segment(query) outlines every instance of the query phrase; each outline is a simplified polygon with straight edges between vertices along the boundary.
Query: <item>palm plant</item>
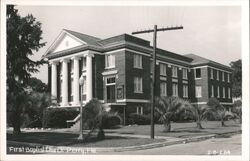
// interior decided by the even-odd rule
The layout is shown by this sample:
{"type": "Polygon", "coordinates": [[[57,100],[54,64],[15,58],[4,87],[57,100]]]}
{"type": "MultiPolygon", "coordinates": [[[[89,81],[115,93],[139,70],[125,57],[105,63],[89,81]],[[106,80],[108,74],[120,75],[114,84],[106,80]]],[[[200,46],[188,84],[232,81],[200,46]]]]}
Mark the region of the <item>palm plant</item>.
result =
{"type": "Polygon", "coordinates": [[[87,139],[90,135],[95,129],[98,129],[97,138],[100,139],[104,139],[105,137],[105,133],[103,129],[104,129],[106,120],[111,116],[117,115],[107,111],[108,107],[107,105],[101,103],[96,99],[92,99],[84,106],[83,111],[83,127],[89,129],[90,131],[84,139],[87,139]]]}
{"type": "Polygon", "coordinates": [[[208,116],[208,115],[212,114],[212,110],[209,106],[205,105],[201,106],[195,105],[191,105],[193,106],[186,106],[186,110],[185,108],[186,111],[191,113],[191,116],[192,114],[194,118],[195,118],[198,130],[199,129],[203,129],[202,124],[201,126],[201,121],[206,120],[208,116]]]}
{"type": "Polygon", "coordinates": [[[159,121],[163,123],[164,129],[164,130],[162,131],[167,132],[171,131],[171,122],[173,119],[175,115],[180,114],[180,113],[185,111],[191,104],[189,102],[178,97],[176,97],[170,96],[172,97],[168,97],[162,96],[164,97],[157,97],[155,102],[157,103],[155,105],[156,109],[156,113],[157,111],[160,115],[160,117],[159,121]]]}
{"type": "Polygon", "coordinates": [[[212,111],[213,115],[218,115],[220,119],[221,123],[221,126],[225,126],[225,124],[224,120],[229,117],[234,117],[234,114],[233,116],[232,112],[227,111],[224,106],[220,104],[219,100],[218,100],[215,98],[210,98],[207,103],[207,107],[208,105],[211,109],[211,113],[212,111]]]}

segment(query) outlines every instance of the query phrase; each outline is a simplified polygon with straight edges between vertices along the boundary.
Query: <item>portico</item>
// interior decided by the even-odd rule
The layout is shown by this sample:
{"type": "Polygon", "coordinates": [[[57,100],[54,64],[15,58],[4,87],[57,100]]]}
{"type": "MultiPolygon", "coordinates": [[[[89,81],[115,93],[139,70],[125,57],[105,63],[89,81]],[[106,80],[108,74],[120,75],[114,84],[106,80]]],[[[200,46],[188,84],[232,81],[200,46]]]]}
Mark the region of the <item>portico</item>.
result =
{"type": "Polygon", "coordinates": [[[79,71],[82,70],[82,76],[86,77],[85,81],[86,91],[83,93],[86,93],[86,100],[82,101],[84,102],[82,103],[87,102],[93,98],[93,85],[92,81],[93,77],[92,68],[92,59],[95,55],[90,51],[87,51],[79,53],[73,55],[75,56],[67,57],[62,57],[59,59],[50,60],[51,68],[51,93],[52,97],[57,98],[59,94],[61,95],[62,99],[60,103],[61,108],[62,107],[66,107],[70,105],[69,104],[72,106],[79,106],[80,104],[80,87],[79,83],[80,73],[79,71]],[[61,66],[61,75],[62,75],[60,87],[59,86],[57,79],[57,72],[58,66],[61,66]],[[69,101],[69,89],[68,83],[72,83],[71,90],[71,95],[73,95],[73,101],[72,99],[70,103],[69,101]],[[79,60],[82,59],[83,57],[82,65],[82,69],[80,69],[80,65],[79,60]],[[69,64],[72,63],[74,64],[71,67],[71,72],[68,72],[69,70],[69,64]],[[71,73],[73,74],[73,79],[68,79],[71,73]],[[61,88],[60,92],[58,92],[58,88],[61,88]],[[69,82],[69,81],[73,81],[73,82],[69,82]]]}

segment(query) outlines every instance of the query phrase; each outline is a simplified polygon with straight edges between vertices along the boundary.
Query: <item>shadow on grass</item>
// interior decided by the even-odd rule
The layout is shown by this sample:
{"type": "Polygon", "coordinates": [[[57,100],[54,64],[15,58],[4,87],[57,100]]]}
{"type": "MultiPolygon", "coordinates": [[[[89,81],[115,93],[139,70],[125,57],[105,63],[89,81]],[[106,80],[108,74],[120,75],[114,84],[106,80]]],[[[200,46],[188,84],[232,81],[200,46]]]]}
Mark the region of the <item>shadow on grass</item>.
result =
{"type": "MultiPolygon", "coordinates": [[[[16,141],[30,143],[36,143],[45,145],[62,146],[66,146],[80,143],[84,145],[85,144],[92,143],[96,143],[104,140],[98,140],[96,136],[97,135],[92,135],[86,140],[82,141],[78,140],[78,134],[64,133],[43,132],[42,132],[31,132],[27,133],[22,133],[19,135],[7,134],[7,140],[10,141],[16,141]]],[[[105,136],[105,140],[111,140],[109,141],[120,139],[118,140],[123,140],[127,139],[126,137],[114,136],[105,136]]]]}

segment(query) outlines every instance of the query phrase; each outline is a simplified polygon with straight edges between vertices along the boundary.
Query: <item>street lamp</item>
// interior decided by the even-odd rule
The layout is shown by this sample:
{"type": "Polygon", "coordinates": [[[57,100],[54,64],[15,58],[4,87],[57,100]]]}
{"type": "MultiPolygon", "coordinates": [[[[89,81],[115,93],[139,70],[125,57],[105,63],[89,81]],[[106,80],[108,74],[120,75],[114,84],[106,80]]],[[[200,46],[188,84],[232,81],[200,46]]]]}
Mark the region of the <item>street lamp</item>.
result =
{"type": "Polygon", "coordinates": [[[83,119],[82,118],[83,114],[83,110],[82,107],[83,109],[82,104],[82,93],[84,81],[84,79],[82,75],[79,79],[80,91],[81,91],[80,94],[80,133],[78,139],[79,140],[83,140],[83,132],[82,123],[83,119]]]}

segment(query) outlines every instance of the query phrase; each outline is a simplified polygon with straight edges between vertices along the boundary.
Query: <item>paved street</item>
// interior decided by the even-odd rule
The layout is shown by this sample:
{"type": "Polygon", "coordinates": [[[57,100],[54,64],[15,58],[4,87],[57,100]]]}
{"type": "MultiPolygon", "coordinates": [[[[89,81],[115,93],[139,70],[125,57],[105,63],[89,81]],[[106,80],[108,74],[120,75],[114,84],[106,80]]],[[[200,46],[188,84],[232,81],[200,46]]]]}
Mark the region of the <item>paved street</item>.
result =
{"type": "Polygon", "coordinates": [[[163,147],[151,149],[134,151],[105,153],[106,154],[115,154],[120,155],[124,154],[137,155],[204,155],[213,154],[217,153],[217,155],[241,155],[241,134],[236,135],[232,136],[229,138],[214,138],[207,140],[199,142],[195,142],[184,144],[180,144],[163,147]]]}

